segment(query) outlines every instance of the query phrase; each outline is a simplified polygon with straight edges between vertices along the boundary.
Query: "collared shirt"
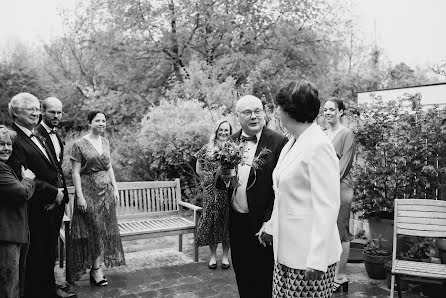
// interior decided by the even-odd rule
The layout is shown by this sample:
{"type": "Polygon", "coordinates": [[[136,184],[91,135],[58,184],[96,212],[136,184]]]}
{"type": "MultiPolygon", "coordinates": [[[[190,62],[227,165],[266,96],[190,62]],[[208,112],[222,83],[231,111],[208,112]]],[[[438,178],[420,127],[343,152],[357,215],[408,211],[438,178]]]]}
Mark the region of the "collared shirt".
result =
{"type": "Polygon", "coordinates": [[[30,137],[33,133],[34,132],[30,130],[25,127],[22,126],[17,123],[15,123],[17,126],[18,127],[32,140],[45,156],[49,161],[51,161],[46,150],[43,145],[37,137],[33,135],[34,136],[30,137]]]}
{"type": "Polygon", "coordinates": [[[41,123],[42,125],[48,133],[52,142],[53,146],[55,150],[57,160],[60,162],[61,148],[57,135],[55,134],[55,128],[51,128],[42,121],[41,123]],[[49,133],[53,131],[54,131],[54,133],[49,133]]]}
{"type": "MultiPolygon", "coordinates": [[[[262,132],[262,130],[256,134],[257,138],[257,143],[247,141],[245,151],[243,157],[243,163],[238,165],[238,169],[239,185],[232,203],[234,210],[240,213],[249,213],[246,190],[248,186],[247,185],[252,164],[262,132]]],[[[242,135],[249,136],[243,132],[242,130],[242,135]]]]}

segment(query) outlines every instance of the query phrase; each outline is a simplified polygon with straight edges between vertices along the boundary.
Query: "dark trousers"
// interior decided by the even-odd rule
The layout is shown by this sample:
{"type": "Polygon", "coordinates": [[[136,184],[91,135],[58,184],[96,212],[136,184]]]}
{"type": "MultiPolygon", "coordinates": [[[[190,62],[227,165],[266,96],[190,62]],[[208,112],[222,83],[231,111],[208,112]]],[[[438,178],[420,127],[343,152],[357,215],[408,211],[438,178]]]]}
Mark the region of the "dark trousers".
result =
{"type": "Polygon", "coordinates": [[[26,261],[25,292],[26,297],[52,297],[54,290],[55,283],[54,270],[56,258],[56,250],[60,228],[65,206],[63,202],[61,205],[50,211],[38,210],[29,209],[30,246],[29,245],[28,256],[26,261]]]}
{"type": "Polygon", "coordinates": [[[26,262],[26,258],[28,247],[28,243],[13,243],[0,241],[0,297],[11,298],[22,297],[24,294],[24,279],[26,262]]]}
{"type": "Polygon", "coordinates": [[[272,288],[274,261],[272,246],[263,247],[259,242],[256,235],[257,231],[253,228],[249,218],[249,214],[242,214],[235,211],[231,208],[229,220],[229,229],[231,253],[232,264],[235,272],[240,298],[268,298],[272,297],[272,288]]]}

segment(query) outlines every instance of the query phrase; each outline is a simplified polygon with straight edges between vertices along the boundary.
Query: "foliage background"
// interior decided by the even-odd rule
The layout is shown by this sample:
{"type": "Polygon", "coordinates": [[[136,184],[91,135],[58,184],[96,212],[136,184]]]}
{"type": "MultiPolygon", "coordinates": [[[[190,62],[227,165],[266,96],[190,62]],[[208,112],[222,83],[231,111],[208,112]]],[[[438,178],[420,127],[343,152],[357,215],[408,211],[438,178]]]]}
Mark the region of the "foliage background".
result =
{"type": "MultiPolygon", "coordinates": [[[[193,153],[205,143],[214,124],[221,117],[228,117],[235,125],[234,106],[237,98],[248,93],[261,98],[271,120],[275,108],[273,99],[280,86],[289,80],[306,79],[317,84],[322,99],[331,96],[338,96],[346,100],[351,108],[355,106],[357,92],[389,87],[401,87],[437,81],[433,71],[441,74],[445,66],[429,69],[412,69],[403,62],[393,65],[387,61],[383,52],[357,29],[355,16],[351,13],[351,1],[306,0],[300,1],[283,0],[273,2],[265,0],[162,0],[146,1],[109,0],[79,1],[74,13],[60,11],[65,20],[64,35],[31,48],[21,44],[0,60],[0,123],[10,123],[6,105],[11,97],[19,92],[31,92],[41,99],[54,95],[63,101],[65,113],[62,130],[66,137],[68,154],[70,142],[85,133],[87,111],[98,108],[106,112],[108,124],[107,135],[113,148],[113,164],[119,181],[181,178],[184,194],[189,198],[193,197],[198,183],[194,171],[193,153]]],[[[64,166],[69,171],[69,163],[64,166]]]]}

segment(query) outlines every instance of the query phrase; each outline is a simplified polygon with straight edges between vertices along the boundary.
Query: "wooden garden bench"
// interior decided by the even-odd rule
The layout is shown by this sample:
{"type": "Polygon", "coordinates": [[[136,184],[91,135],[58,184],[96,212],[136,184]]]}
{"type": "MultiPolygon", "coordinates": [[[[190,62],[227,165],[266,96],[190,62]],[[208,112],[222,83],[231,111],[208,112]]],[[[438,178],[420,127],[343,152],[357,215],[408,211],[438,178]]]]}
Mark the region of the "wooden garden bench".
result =
{"type": "MultiPolygon", "coordinates": [[[[179,244],[178,249],[182,252],[182,234],[194,233],[194,261],[198,262],[198,248],[196,244],[196,229],[201,209],[202,208],[181,200],[181,192],[179,178],[172,181],[154,181],[132,182],[118,182],[119,196],[119,201],[116,209],[120,234],[122,240],[131,240],[174,235],[179,235],[179,244]],[[184,216],[184,209],[188,209],[193,211],[193,218],[184,216]]],[[[65,244],[66,266],[66,278],[67,282],[73,282],[72,270],[70,261],[70,250],[71,240],[67,231],[69,231],[69,224],[72,214],[74,198],[74,187],[69,187],[70,204],[66,209],[66,215],[64,218],[64,228],[61,232],[60,243],[60,260],[63,260],[63,244],[65,244]]],[[[63,266],[63,261],[61,261],[61,266],[63,266]]]]}
{"type": "Polygon", "coordinates": [[[442,201],[423,199],[397,199],[395,202],[393,247],[391,289],[390,297],[394,297],[394,290],[395,278],[397,282],[398,297],[402,298],[399,283],[400,279],[411,281],[427,283],[436,283],[440,284],[446,282],[446,264],[441,264],[400,260],[396,259],[397,245],[397,235],[406,235],[424,237],[446,237],[446,201],[442,201]]]}

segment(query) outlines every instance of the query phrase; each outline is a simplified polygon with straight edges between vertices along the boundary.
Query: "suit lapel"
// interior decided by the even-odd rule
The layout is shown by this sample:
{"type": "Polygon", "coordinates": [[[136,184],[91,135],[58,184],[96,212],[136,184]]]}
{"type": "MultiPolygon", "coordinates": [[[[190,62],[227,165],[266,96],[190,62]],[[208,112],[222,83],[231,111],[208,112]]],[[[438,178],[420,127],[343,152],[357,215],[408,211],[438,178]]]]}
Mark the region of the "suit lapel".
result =
{"type": "Polygon", "coordinates": [[[57,158],[54,146],[52,142],[51,138],[45,128],[40,124],[36,127],[37,132],[46,140],[45,144],[46,143],[48,148],[44,148],[47,149],[48,154],[52,155],[52,159],[57,161],[57,158]]]}
{"type": "MultiPolygon", "coordinates": [[[[31,138],[26,135],[19,127],[14,124],[14,126],[13,126],[15,130],[21,137],[24,141],[26,143],[36,151],[37,151],[44,160],[50,165],[54,167],[55,166],[45,155],[41,150],[31,139],[31,138]]],[[[45,146],[46,145],[42,144],[45,149],[48,150],[45,146]]],[[[47,154],[49,154],[48,151],[47,154]]]]}

